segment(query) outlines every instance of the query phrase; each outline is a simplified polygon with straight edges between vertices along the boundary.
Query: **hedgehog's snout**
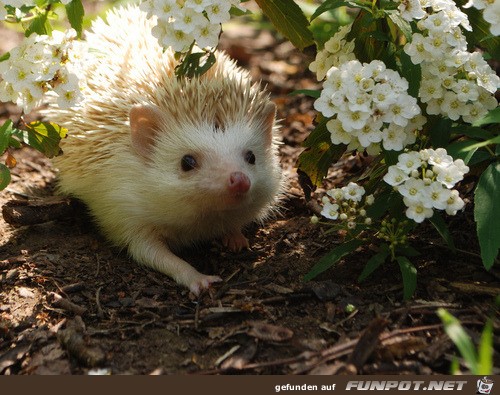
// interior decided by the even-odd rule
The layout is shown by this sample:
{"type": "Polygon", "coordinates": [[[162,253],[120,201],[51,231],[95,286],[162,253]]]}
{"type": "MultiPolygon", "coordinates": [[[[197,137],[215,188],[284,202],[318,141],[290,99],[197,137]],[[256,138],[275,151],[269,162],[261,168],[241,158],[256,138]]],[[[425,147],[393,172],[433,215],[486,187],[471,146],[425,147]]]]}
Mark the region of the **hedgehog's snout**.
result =
{"type": "Polygon", "coordinates": [[[228,185],[228,189],[231,194],[236,195],[244,195],[250,188],[251,182],[248,176],[244,173],[240,171],[234,171],[229,176],[228,185]]]}

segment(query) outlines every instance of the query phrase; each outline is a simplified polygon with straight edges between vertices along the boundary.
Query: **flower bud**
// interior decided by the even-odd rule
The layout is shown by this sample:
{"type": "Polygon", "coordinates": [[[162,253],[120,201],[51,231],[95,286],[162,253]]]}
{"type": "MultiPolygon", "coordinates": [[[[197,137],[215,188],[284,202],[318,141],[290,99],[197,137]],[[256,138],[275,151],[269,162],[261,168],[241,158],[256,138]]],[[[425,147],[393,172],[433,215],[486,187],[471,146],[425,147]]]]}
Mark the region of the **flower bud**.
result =
{"type": "Polygon", "coordinates": [[[310,220],[311,223],[314,224],[318,224],[319,222],[319,218],[315,215],[313,215],[310,220]]]}

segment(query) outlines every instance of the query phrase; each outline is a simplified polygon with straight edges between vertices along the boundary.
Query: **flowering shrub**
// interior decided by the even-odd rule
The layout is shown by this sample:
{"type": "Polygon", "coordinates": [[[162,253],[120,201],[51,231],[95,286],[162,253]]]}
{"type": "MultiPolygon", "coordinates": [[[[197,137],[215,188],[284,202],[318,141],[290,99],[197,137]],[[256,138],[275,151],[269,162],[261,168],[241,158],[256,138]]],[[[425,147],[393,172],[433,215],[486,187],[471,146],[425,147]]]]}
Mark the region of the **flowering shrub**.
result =
{"type": "Polygon", "coordinates": [[[233,6],[244,12],[244,9],[240,8],[238,0],[185,0],[181,1],[173,0],[147,0],[142,3],[140,7],[148,13],[148,17],[156,17],[157,21],[157,25],[153,28],[152,33],[158,40],[161,45],[165,47],[171,47],[177,52],[187,52],[193,43],[194,40],[198,46],[202,48],[209,47],[217,47],[219,36],[221,32],[221,24],[227,22],[230,18],[230,11],[233,6]]]}
{"type": "MultiPolygon", "coordinates": [[[[343,229],[345,241],[320,260],[305,277],[310,279],[332,266],[340,259],[365,243],[378,243],[378,251],[367,263],[358,280],[363,280],[385,261],[396,261],[402,273],[405,298],[411,297],[416,289],[416,269],[410,259],[419,253],[410,247],[408,235],[424,220],[430,220],[452,250],[456,249],[441,212],[454,216],[466,206],[456,186],[469,171],[469,165],[481,165],[487,167],[476,186],[475,216],[483,261],[486,268],[492,267],[500,246],[500,233],[492,218],[492,213],[500,214],[500,202],[492,196],[500,196],[500,157],[498,124],[500,120],[495,94],[500,86],[500,79],[486,61],[484,55],[499,58],[498,38],[485,35],[484,21],[473,15],[471,19],[451,0],[407,0],[390,2],[376,2],[370,7],[364,2],[353,2],[361,9],[353,23],[343,28],[325,43],[309,67],[324,85],[313,105],[320,114],[317,127],[305,143],[306,149],[299,159],[299,168],[308,175],[313,185],[321,185],[330,164],[344,155],[361,152],[375,156],[371,166],[363,173],[364,187],[376,200],[362,212],[369,220],[361,225],[358,220],[347,220],[349,208],[341,219],[341,204],[332,196],[341,197],[340,189],[328,190],[322,201],[321,217],[331,221],[331,229],[343,229]],[[468,52],[474,44],[486,49],[481,52],[468,52]],[[337,43],[342,43],[345,49],[341,51],[337,43]]],[[[325,12],[346,4],[328,0],[313,14],[313,19],[325,12]]]]}
{"type": "Polygon", "coordinates": [[[71,50],[75,44],[76,32],[71,28],[65,34],[57,31],[53,32],[52,36],[33,34],[26,38],[20,46],[13,49],[10,53],[10,57],[5,61],[0,63],[0,70],[3,80],[0,84],[0,100],[4,102],[12,101],[22,108],[25,114],[42,104],[44,92],[53,91],[58,97],[57,103],[62,109],[77,105],[82,99],[81,89],[83,84],[78,77],[78,63],[74,57],[75,52],[71,50]]]}
{"type": "MultiPolygon", "coordinates": [[[[312,187],[321,185],[331,164],[345,155],[362,152],[374,157],[360,180],[326,191],[319,214],[333,230],[342,230],[345,240],[319,261],[304,278],[313,278],[365,243],[377,243],[377,250],[359,277],[360,282],[385,262],[396,262],[401,270],[406,298],[411,297],[416,288],[416,269],[410,259],[418,253],[409,244],[411,232],[426,219],[433,224],[451,249],[455,248],[443,215],[455,215],[469,205],[460,195],[460,183],[471,168],[481,176],[476,183],[474,213],[484,266],[489,270],[496,259],[500,245],[500,229],[495,222],[500,215],[500,113],[495,95],[500,85],[500,80],[486,59],[500,59],[500,1],[471,0],[464,6],[452,0],[324,0],[309,18],[295,2],[287,0],[255,0],[261,9],[279,31],[299,49],[316,44],[319,51],[309,67],[323,86],[319,92],[305,92],[315,97],[314,108],[318,111],[317,126],[306,140],[298,162],[299,171],[308,176],[312,187]],[[345,6],[357,14],[350,23],[339,27],[323,41],[314,38],[310,27],[325,15],[345,6]]],[[[77,105],[84,95],[85,82],[79,78],[79,68],[86,57],[75,39],[82,35],[83,7],[80,0],[38,0],[34,2],[9,0],[0,2],[0,20],[24,24],[26,38],[21,46],[0,57],[0,101],[14,101],[26,112],[42,103],[45,93],[58,95],[61,108],[77,105]],[[63,4],[72,29],[65,33],[52,32],[53,7],[63,4]]],[[[152,33],[164,47],[171,46],[180,60],[175,74],[180,78],[191,78],[204,73],[215,61],[214,53],[223,24],[232,16],[246,13],[237,0],[144,0],[140,7],[157,21],[152,33]]],[[[59,154],[58,142],[68,131],[47,121],[24,125],[8,121],[0,129],[0,153],[25,141],[50,156],[59,154]]],[[[0,164],[0,190],[8,184],[10,176],[7,166],[15,163],[9,150],[5,165],[0,164]]]]}
{"type": "Polygon", "coordinates": [[[418,152],[412,151],[400,154],[398,158],[398,163],[389,167],[387,173],[382,179],[387,183],[395,188],[398,193],[403,196],[403,201],[407,208],[406,216],[418,223],[433,216],[433,209],[444,210],[450,215],[454,215],[464,207],[464,202],[460,197],[458,191],[452,188],[458,182],[462,180],[464,175],[469,169],[462,159],[455,160],[442,148],[435,149],[425,149],[418,152]]]}
{"type": "Polygon", "coordinates": [[[330,119],[325,125],[331,134],[331,139],[334,144],[344,144],[348,146],[348,150],[360,149],[375,153],[380,152],[380,145],[387,150],[402,150],[404,146],[415,142],[414,130],[419,128],[425,120],[420,117],[420,109],[417,104],[417,100],[407,93],[408,85],[407,81],[396,72],[386,68],[383,62],[375,60],[367,64],[362,64],[357,60],[352,60],[343,64],[338,68],[334,66],[329,69],[319,99],[315,101],[314,106],[325,117],[330,119]]]}

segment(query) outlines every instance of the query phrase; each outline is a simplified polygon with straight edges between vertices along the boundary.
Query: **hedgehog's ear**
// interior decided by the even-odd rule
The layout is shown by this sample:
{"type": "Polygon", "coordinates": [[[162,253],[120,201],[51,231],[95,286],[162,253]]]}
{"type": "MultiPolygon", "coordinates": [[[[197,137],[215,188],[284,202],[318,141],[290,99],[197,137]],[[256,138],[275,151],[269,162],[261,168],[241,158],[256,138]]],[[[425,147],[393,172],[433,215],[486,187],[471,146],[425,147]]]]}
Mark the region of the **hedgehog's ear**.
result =
{"type": "Polygon", "coordinates": [[[276,114],[276,105],[272,102],[268,102],[265,107],[262,114],[262,122],[263,130],[265,134],[266,141],[269,145],[272,143],[273,135],[273,128],[275,120],[276,114]]]}
{"type": "Polygon", "coordinates": [[[129,114],[130,122],[132,145],[136,152],[145,158],[148,159],[153,148],[155,137],[161,125],[161,113],[158,107],[150,105],[143,105],[139,104],[132,107],[129,114]]]}

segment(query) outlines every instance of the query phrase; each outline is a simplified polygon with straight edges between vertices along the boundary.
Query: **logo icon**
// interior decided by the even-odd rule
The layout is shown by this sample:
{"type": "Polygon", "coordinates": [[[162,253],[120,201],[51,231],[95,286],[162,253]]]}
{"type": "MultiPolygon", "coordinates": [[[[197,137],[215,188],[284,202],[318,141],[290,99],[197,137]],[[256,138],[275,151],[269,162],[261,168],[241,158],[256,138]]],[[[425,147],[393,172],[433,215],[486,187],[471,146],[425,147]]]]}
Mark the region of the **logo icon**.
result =
{"type": "Polygon", "coordinates": [[[485,376],[477,381],[477,394],[491,394],[492,389],[493,387],[494,381],[490,379],[485,376]]]}

